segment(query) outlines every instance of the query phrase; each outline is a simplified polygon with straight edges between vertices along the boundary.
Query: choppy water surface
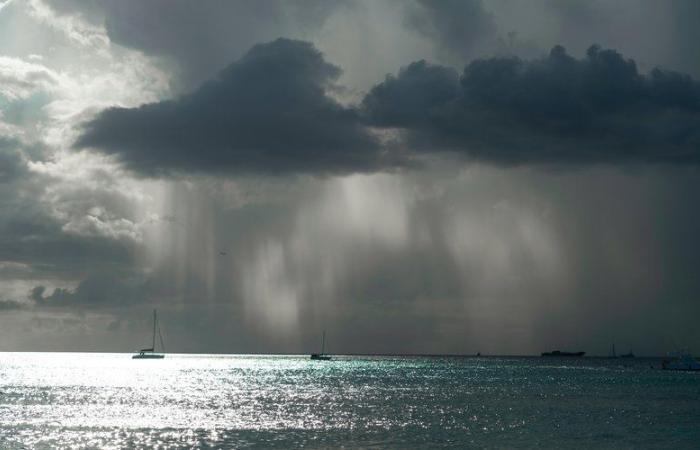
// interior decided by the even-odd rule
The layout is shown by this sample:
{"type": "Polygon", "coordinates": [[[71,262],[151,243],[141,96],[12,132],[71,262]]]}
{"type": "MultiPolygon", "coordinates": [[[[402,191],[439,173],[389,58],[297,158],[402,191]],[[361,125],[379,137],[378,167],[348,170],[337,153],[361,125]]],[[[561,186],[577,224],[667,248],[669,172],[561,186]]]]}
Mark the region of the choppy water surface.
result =
{"type": "Polygon", "coordinates": [[[565,446],[570,447],[700,447],[700,373],[671,373],[649,368],[659,360],[639,359],[628,361],[597,359],[382,357],[341,357],[329,362],[311,362],[304,356],[247,356],[169,355],[163,360],[132,360],[128,354],[0,353],[0,447],[5,448],[160,448],[197,447],[318,448],[337,447],[356,448],[565,446]]]}

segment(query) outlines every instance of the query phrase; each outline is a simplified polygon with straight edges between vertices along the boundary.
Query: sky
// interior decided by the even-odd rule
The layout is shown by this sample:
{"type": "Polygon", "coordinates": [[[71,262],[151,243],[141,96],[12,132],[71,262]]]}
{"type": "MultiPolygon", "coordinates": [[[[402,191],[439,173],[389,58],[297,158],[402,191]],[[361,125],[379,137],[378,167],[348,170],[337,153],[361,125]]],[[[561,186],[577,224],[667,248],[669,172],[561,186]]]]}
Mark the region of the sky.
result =
{"type": "Polygon", "coordinates": [[[611,347],[656,356],[683,345],[700,352],[700,276],[700,215],[696,199],[700,191],[700,4],[694,0],[575,1],[457,0],[225,0],[0,0],[0,351],[132,351],[150,343],[151,311],[157,307],[167,351],[210,353],[309,353],[317,350],[324,329],[330,353],[396,353],[531,354],[558,349],[606,355],[611,347]]]}

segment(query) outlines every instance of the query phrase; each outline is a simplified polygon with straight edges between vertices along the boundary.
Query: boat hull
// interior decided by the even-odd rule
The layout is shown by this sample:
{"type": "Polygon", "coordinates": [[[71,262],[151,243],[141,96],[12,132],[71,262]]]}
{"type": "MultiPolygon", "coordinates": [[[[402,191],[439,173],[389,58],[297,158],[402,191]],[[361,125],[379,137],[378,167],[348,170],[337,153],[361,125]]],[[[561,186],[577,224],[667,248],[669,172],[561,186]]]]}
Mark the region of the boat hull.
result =
{"type": "Polygon", "coordinates": [[[325,361],[333,359],[329,356],[318,354],[312,354],[310,357],[311,360],[321,360],[325,361]]]}
{"type": "Polygon", "coordinates": [[[162,359],[166,356],[162,354],[137,354],[132,356],[132,359],[162,359]]]}
{"type": "Polygon", "coordinates": [[[543,357],[583,357],[585,354],[585,352],[567,352],[557,351],[553,351],[551,352],[545,352],[541,353],[542,358],[543,357]]]}

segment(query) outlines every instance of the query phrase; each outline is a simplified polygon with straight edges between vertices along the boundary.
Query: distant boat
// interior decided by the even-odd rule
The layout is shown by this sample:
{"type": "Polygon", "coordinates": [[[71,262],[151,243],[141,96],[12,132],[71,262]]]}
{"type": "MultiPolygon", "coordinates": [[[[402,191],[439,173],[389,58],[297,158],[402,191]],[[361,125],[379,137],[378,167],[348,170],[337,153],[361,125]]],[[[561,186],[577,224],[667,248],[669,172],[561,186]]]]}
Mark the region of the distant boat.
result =
{"type": "Polygon", "coordinates": [[[615,349],[615,345],[613,342],[610,358],[634,358],[634,356],[635,356],[631,350],[630,351],[630,352],[625,354],[617,355],[615,349]]]}
{"type": "Polygon", "coordinates": [[[700,362],[696,359],[686,350],[682,350],[669,354],[670,359],[667,359],[662,362],[662,370],[688,371],[700,371],[700,362]]]}
{"type": "Polygon", "coordinates": [[[324,329],[322,336],[322,348],[320,353],[315,353],[311,354],[310,359],[313,360],[332,360],[331,356],[325,355],[325,331],[324,329]]]}
{"type": "Polygon", "coordinates": [[[157,313],[154,308],[153,315],[153,329],[152,346],[153,347],[139,350],[139,353],[132,356],[132,359],[163,359],[165,355],[161,353],[155,353],[156,334],[156,330],[157,330],[160,340],[162,351],[164,352],[165,350],[161,333],[158,324],[157,317],[157,313]]]}
{"type": "Polygon", "coordinates": [[[585,352],[568,352],[556,350],[554,351],[541,353],[541,356],[546,357],[583,357],[585,354],[585,352]]]}

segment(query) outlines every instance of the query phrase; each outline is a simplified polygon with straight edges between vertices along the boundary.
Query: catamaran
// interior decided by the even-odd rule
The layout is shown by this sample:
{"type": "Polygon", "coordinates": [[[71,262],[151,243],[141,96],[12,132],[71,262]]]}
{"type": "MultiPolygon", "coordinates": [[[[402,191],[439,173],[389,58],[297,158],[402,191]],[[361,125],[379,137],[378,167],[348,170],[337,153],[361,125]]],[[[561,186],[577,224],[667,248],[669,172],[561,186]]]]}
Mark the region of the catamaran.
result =
{"type": "Polygon", "coordinates": [[[153,315],[153,329],[152,346],[153,347],[139,350],[139,353],[132,356],[132,359],[163,359],[165,355],[162,353],[155,353],[156,335],[156,329],[160,340],[161,348],[164,353],[165,350],[162,335],[159,328],[157,318],[157,313],[154,308],[153,315]]]}
{"type": "Polygon", "coordinates": [[[311,354],[310,359],[313,360],[331,360],[331,356],[327,355],[325,355],[325,331],[324,329],[322,336],[322,346],[321,353],[315,353],[311,354]]]}

